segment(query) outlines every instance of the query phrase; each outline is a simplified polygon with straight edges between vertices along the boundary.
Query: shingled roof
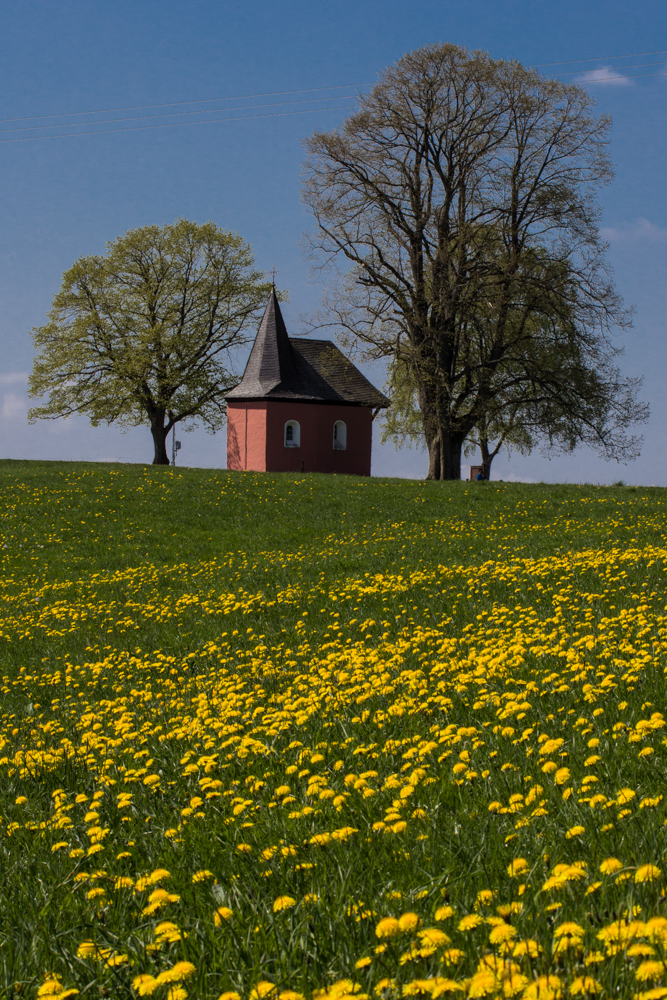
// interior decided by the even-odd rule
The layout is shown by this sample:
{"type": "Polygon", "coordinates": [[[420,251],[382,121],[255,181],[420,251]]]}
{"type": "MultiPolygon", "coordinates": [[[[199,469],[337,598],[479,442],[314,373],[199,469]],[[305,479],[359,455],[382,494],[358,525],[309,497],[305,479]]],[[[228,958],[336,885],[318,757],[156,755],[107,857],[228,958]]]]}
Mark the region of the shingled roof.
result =
{"type": "Polygon", "coordinates": [[[389,400],[367,380],[364,376],[331,341],[288,337],[276,294],[272,291],[241,382],[225,395],[229,401],[292,400],[370,406],[374,408],[383,408],[389,406],[389,400]]]}

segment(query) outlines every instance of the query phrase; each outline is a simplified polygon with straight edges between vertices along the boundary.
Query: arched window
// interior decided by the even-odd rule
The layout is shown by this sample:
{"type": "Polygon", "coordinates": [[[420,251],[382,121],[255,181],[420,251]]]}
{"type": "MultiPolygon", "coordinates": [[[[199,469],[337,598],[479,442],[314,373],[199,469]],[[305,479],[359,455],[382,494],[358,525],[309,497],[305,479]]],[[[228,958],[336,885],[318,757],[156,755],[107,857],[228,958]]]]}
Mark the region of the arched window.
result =
{"type": "Polygon", "coordinates": [[[300,446],[300,426],[298,421],[292,420],[286,422],[284,429],[284,447],[297,448],[300,446]]]}
{"type": "Polygon", "coordinates": [[[334,423],[333,434],[333,450],[346,450],[346,426],[345,422],[339,420],[334,423]]]}

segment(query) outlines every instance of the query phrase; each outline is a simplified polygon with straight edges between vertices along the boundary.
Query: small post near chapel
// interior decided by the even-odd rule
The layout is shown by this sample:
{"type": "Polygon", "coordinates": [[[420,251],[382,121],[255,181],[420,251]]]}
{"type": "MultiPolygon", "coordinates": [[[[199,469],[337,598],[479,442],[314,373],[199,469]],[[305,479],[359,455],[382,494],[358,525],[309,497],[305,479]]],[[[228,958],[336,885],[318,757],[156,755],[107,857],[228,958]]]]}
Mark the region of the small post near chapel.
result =
{"type": "Polygon", "coordinates": [[[372,422],[378,410],[388,406],[389,402],[331,341],[288,337],[278,301],[273,288],[241,382],[227,394],[227,468],[233,470],[345,473],[369,477],[371,469],[372,422]]]}

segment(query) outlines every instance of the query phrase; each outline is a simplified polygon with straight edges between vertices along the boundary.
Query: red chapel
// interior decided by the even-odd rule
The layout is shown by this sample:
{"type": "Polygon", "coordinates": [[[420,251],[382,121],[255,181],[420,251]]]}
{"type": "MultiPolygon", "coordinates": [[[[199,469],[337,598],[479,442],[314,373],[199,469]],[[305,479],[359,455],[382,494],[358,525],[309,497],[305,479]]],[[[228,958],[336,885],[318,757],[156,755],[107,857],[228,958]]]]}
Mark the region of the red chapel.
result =
{"type": "Polygon", "coordinates": [[[342,473],[370,476],[371,465],[372,421],[378,410],[389,405],[389,400],[371,384],[331,341],[288,337],[285,325],[274,289],[271,294],[241,382],[227,394],[227,468],[233,470],[342,473]]]}

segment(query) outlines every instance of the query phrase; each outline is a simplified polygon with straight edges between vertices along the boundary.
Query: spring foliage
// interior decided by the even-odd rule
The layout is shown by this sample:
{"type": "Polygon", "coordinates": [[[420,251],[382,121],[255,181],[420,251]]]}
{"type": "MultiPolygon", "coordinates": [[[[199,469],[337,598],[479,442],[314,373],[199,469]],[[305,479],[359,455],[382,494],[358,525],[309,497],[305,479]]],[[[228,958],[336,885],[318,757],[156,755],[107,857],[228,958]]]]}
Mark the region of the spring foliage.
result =
{"type": "Polygon", "coordinates": [[[271,288],[254,269],[252,249],[236,234],[224,231],[211,222],[201,225],[181,219],[172,225],[148,226],[130,231],[108,245],[106,255],[81,257],[65,272],[46,324],[32,331],[37,354],[28,385],[31,396],[46,399],[28,413],[31,420],[83,414],[94,424],[149,425],[154,439],[156,464],[167,464],[165,436],[176,423],[201,421],[212,432],[221,426],[225,412],[224,395],[236,380],[233,369],[233,351],[247,341],[248,329],[271,288]]]}

